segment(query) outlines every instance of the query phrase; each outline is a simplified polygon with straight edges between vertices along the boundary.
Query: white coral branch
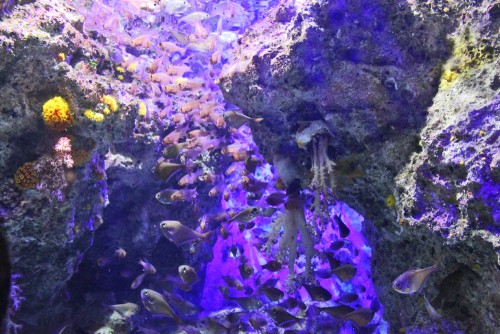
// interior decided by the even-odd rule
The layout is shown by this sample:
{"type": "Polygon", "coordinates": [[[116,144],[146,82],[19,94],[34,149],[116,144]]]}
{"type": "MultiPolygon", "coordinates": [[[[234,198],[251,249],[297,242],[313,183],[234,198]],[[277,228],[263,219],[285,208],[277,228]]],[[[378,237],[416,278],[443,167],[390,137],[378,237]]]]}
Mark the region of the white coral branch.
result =
{"type": "Polygon", "coordinates": [[[313,176],[310,186],[315,192],[315,198],[313,206],[314,215],[313,216],[314,221],[316,221],[317,217],[321,217],[321,226],[324,226],[326,218],[328,217],[328,203],[329,191],[333,186],[333,171],[335,164],[328,156],[328,137],[324,136],[320,136],[319,138],[315,138],[313,142],[312,170],[313,176]],[[321,196],[323,196],[323,202],[321,202],[321,196]]]}

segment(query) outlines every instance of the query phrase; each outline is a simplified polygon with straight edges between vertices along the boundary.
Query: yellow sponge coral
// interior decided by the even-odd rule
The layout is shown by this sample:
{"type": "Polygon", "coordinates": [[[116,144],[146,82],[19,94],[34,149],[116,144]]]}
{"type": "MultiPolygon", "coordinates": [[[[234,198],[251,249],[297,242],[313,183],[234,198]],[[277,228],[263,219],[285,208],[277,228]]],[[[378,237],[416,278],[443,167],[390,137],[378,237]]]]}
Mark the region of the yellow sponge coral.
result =
{"type": "Polygon", "coordinates": [[[138,105],[138,115],[141,116],[146,116],[147,114],[147,107],[143,102],[139,102],[138,105]]]}
{"type": "Polygon", "coordinates": [[[57,96],[44,103],[43,107],[42,116],[46,124],[52,129],[57,131],[61,131],[66,129],[74,124],[74,118],[71,112],[70,107],[68,103],[65,99],[60,96],[57,96]]]}
{"type": "Polygon", "coordinates": [[[116,112],[118,109],[118,103],[116,99],[112,96],[108,95],[106,95],[101,98],[101,102],[107,105],[112,112],[116,112]]]}
{"type": "Polygon", "coordinates": [[[103,121],[104,119],[104,115],[101,113],[95,112],[90,109],[88,109],[84,111],[84,116],[89,119],[95,122],[99,123],[103,121]]]}

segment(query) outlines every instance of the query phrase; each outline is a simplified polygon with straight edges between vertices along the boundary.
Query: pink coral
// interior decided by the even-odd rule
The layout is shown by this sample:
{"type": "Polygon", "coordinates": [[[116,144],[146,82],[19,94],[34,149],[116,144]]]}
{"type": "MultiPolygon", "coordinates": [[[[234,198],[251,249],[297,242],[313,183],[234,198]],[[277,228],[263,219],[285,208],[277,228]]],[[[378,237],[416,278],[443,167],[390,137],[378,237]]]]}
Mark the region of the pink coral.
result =
{"type": "Polygon", "coordinates": [[[62,164],[68,168],[72,168],[74,166],[74,162],[71,153],[72,148],[70,139],[66,137],[61,137],[58,141],[54,147],[54,148],[56,152],[56,159],[60,160],[62,164]]]}

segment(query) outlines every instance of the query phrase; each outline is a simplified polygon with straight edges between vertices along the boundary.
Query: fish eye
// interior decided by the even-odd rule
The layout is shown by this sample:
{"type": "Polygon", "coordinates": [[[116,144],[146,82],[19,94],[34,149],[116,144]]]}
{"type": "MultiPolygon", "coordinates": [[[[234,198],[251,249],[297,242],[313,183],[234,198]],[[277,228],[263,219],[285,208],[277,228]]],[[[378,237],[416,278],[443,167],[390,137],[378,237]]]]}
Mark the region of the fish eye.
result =
{"type": "Polygon", "coordinates": [[[157,193],[155,197],[157,198],[155,199],[159,199],[160,197],[160,193],[157,193]]]}
{"type": "Polygon", "coordinates": [[[144,293],[145,296],[148,296],[148,292],[146,290],[144,293]]]}
{"type": "Polygon", "coordinates": [[[255,206],[252,210],[252,212],[257,212],[258,210],[255,206]]]}

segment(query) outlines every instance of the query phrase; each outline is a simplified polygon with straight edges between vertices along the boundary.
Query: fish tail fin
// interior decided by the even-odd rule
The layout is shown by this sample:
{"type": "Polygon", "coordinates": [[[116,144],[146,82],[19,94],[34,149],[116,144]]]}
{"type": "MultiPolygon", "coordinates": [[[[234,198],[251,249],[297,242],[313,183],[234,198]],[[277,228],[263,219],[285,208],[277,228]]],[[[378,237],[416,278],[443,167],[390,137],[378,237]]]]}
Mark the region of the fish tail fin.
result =
{"type": "Polygon", "coordinates": [[[219,35],[220,36],[223,30],[223,21],[222,14],[219,18],[217,25],[216,31],[218,36],[219,35]]]}
{"type": "Polygon", "coordinates": [[[321,310],[318,306],[314,305],[311,305],[307,308],[306,313],[307,314],[309,313],[307,312],[311,312],[315,315],[319,315],[321,311],[321,310]]]}
{"type": "Polygon", "coordinates": [[[165,180],[165,183],[167,183],[171,180],[173,176],[179,172],[180,170],[185,168],[186,167],[181,167],[172,172],[171,173],[165,180]]]}
{"type": "Polygon", "coordinates": [[[214,230],[213,230],[202,234],[202,238],[205,240],[209,240],[214,234],[215,233],[214,230]]]}
{"type": "Polygon", "coordinates": [[[172,311],[172,316],[177,325],[181,325],[183,324],[183,320],[176,314],[173,312],[172,311]]]}
{"type": "Polygon", "coordinates": [[[197,188],[195,187],[193,190],[191,199],[192,201],[193,207],[193,209],[196,213],[199,209],[199,204],[197,188]]]}
{"type": "Polygon", "coordinates": [[[263,121],[265,119],[263,118],[254,118],[253,121],[257,123],[259,123],[263,121]]]}

